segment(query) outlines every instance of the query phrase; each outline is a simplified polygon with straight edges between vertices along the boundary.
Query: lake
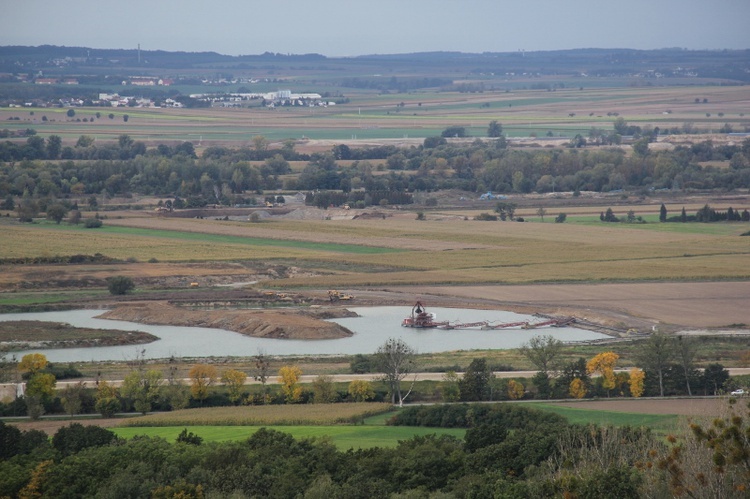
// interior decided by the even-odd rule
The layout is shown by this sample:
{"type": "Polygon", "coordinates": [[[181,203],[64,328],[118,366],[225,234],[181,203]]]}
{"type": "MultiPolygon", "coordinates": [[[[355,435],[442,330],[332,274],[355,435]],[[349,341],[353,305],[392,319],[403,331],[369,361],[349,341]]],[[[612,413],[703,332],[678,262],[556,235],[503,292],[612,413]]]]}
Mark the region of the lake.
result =
{"type": "MultiPolygon", "coordinates": [[[[214,357],[253,356],[260,350],[269,355],[371,354],[390,337],[400,338],[420,353],[430,353],[459,350],[518,348],[534,336],[549,335],[563,342],[587,341],[606,338],[603,334],[571,327],[532,329],[479,330],[475,329],[457,330],[401,328],[401,320],[411,312],[411,307],[349,307],[361,317],[332,320],[356,333],[351,337],[326,340],[300,340],[255,338],[220,329],[150,325],[96,318],[104,310],[80,310],[34,313],[0,314],[0,321],[19,320],[35,320],[67,323],[79,327],[145,331],[161,339],[148,344],[138,345],[36,350],[13,352],[17,357],[34,352],[43,352],[51,362],[121,361],[134,359],[140,350],[145,349],[145,357],[151,359],[175,357],[214,357]]],[[[445,308],[429,308],[441,320],[469,322],[484,321],[500,322],[539,321],[532,316],[503,311],[445,308]]]]}

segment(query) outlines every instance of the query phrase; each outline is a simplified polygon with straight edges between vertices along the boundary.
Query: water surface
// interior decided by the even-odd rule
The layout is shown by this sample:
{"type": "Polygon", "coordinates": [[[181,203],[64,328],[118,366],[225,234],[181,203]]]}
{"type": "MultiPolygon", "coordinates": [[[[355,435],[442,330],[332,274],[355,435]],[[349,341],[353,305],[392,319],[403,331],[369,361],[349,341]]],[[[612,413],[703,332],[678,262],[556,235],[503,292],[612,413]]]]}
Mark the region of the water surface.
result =
{"type": "MultiPolygon", "coordinates": [[[[302,340],[255,338],[225,330],[209,328],[148,325],[122,321],[95,318],[104,310],[80,310],[34,313],[0,314],[0,321],[21,320],[36,320],[68,323],[76,327],[146,331],[161,339],[142,345],[112,346],[83,348],[49,349],[14,352],[17,357],[33,352],[43,352],[51,362],[119,361],[133,359],[139,351],[144,349],[146,358],[252,356],[261,350],[270,355],[371,354],[390,337],[400,338],[421,353],[430,353],[460,350],[517,348],[534,336],[550,335],[564,342],[585,341],[606,338],[605,335],[572,327],[538,329],[534,330],[513,329],[501,330],[452,330],[403,328],[400,321],[410,313],[411,307],[352,307],[361,317],[332,319],[355,333],[352,337],[323,340],[302,340]]],[[[496,322],[539,321],[531,316],[502,311],[444,308],[430,308],[429,311],[437,314],[437,320],[473,322],[486,320],[496,322]]]]}

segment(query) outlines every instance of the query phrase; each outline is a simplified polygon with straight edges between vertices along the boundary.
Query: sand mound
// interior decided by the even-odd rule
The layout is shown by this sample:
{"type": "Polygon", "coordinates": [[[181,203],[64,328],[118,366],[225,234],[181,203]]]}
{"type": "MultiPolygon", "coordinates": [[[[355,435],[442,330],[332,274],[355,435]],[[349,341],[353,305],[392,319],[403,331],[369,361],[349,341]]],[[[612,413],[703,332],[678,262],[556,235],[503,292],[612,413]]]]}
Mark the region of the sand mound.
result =
{"type": "Polygon", "coordinates": [[[100,318],[131,321],[147,324],[202,327],[224,329],[255,337],[291,339],[332,339],[352,336],[352,332],[342,326],[313,317],[293,313],[239,310],[214,310],[208,311],[184,309],[161,302],[154,303],[135,303],[121,305],[99,316],[100,318]]]}

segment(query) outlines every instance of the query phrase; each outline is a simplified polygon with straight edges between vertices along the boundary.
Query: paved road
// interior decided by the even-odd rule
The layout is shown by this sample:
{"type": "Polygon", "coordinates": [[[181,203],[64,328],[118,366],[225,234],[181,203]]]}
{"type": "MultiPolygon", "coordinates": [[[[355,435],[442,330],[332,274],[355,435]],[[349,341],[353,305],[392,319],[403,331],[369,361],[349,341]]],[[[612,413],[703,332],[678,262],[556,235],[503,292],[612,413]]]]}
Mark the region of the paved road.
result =
{"type": "MultiPolygon", "coordinates": [[[[329,375],[333,382],[350,382],[354,380],[358,380],[375,381],[382,375],[369,373],[370,374],[339,374],[329,375]]],[[[444,373],[440,372],[421,372],[410,375],[406,379],[410,381],[416,378],[417,381],[442,381],[444,373]]],[[[493,374],[498,378],[532,378],[538,371],[498,371],[493,374]]],[[[0,384],[0,399],[8,397],[14,397],[19,386],[10,382],[5,384],[0,384]]],[[[733,376],[750,374],[750,368],[727,368],[727,371],[733,376]]],[[[76,380],[64,380],[57,382],[56,388],[60,390],[70,385],[74,385],[80,381],[76,380]]],[[[302,383],[312,383],[319,375],[304,375],[300,378],[302,383]]],[[[261,384],[251,377],[247,377],[245,385],[261,384]]],[[[115,386],[121,386],[123,380],[107,380],[107,382],[115,386]]],[[[91,380],[85,380],[83,384],[87,387],[95,387],[95,381],[91,380]]],[[[268,384],[277,384],[277,376],[274,375],[268,378],[268,384]]],[[[186,384],[190,383],[190,379],[183,379],[186,384]]],[[[617,372],[628,372],[629,370],[622,369],[617,372]]],[[[459,377],[463,374],[458,372],[459,377]]]]}

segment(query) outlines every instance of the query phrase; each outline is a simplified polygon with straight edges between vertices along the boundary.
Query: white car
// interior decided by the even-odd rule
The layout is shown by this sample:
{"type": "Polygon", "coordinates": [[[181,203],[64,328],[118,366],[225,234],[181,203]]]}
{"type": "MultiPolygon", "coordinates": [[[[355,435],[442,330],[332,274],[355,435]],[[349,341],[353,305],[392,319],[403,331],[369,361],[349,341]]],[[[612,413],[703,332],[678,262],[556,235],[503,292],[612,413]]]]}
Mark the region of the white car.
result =
{"type": "Polygon", "coordinates": [[[747,394],[747,392],[743,389],[739,389],[732,391],[730,395],[735,396],[743,396],[747,394]]]}

